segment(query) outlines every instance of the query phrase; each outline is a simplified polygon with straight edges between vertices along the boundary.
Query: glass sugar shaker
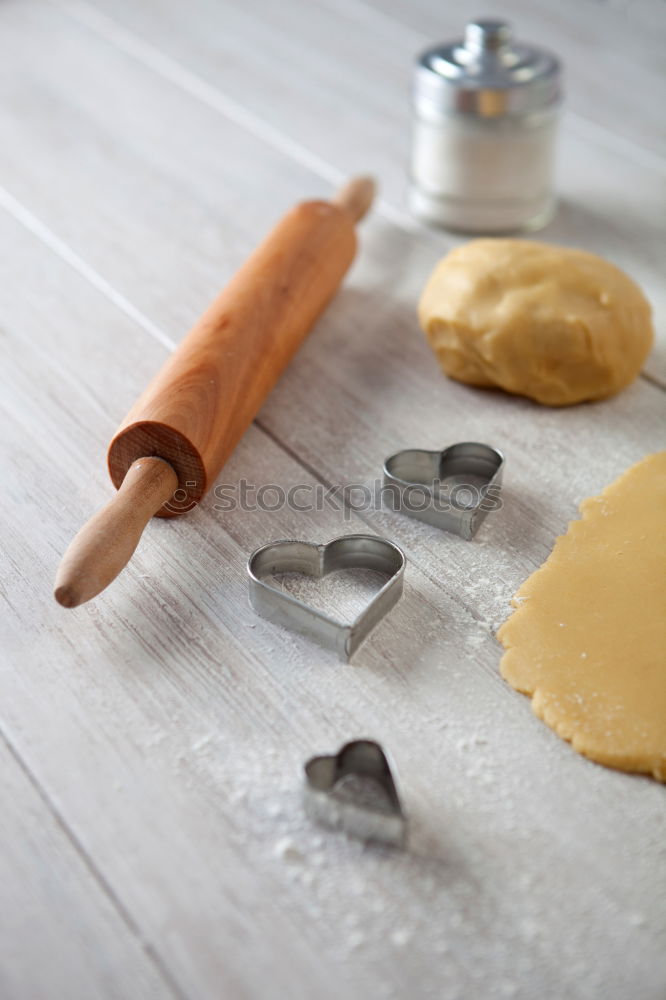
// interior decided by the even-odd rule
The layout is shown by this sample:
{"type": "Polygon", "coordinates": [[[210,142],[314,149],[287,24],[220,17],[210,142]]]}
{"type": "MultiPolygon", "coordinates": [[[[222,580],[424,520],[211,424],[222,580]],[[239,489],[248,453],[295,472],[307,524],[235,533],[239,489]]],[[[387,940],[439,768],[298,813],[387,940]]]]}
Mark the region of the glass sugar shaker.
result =
{"type": "Polygon", "coordinates": [[[545,225],[554,213],[553,166],[556,127],[561,99],[561,74],[559,60],[550,52],[513,41],[509,25],[502,21],[482,19],[467,24],[464,38],[432,48],[419,55],[415,71],[413,105],[413,139],[410,178],[410,208],[417,216],[451,229],[472,233],[493,233],[535,230],[545,225]]]}

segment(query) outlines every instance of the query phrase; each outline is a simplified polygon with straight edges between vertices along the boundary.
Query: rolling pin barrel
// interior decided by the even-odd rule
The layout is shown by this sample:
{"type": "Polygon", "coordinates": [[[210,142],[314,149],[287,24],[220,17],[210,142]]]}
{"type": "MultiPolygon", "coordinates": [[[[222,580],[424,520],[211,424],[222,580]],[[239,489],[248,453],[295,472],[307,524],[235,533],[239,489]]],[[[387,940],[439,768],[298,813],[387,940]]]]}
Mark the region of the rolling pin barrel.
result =
{"type": "Polygon", "coordinates": [[[130,557],[148,520],[154,515],[169,517],[192,510],[208,489],[280,375],[336,291],[356,252],[355,223],[365,214],[374,196],[374,183],[367,177],[350,181],[332,201],[309,201],[299,204],[281,220],[191,330],[129,412],[110,444],[108,455],[109,474],[120,493],[76,536],[63,558],[56,580],[56,598],[66,606],[74,606],[94,596],[107,586],[130,557]],[[149,457],[163,460],[167,474],[143,461],[149,457]],[[136,512],[130,528],[125,528],[131,504],[136,512]],[[139,493],[144,502],[135,505],[139,493]]]}
{"type": "Polygon", "coordinates": [[[344,206],[320,200],[300,203],[283,218],[200,319],[131,410],[111,442],[108,457],[110,476],[118,489],[134,460],[151,454],[171,464],[179,479],[175,498],[157,513],[165,517],[191,510],[212,483],[279,376],[338,287],[355,254],[356,244],[353,218],[344,206]]]}

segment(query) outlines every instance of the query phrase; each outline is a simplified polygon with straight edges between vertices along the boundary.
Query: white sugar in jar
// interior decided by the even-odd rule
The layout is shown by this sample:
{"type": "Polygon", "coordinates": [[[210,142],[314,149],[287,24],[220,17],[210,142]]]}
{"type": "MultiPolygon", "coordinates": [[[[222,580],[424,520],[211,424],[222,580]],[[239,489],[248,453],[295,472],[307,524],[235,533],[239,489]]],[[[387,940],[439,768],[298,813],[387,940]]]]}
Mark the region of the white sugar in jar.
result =
{"type": "Polygon", "coordinates": [[[495,233],[537,229],[548,223],[554,211],[553,176],[554,145],[561,95],[560,62],[549,52],[512,42],[509,26],[502,21],[480,20],[467,25],[464,39],[427,50],[419,57],[415,71],[413,139],[410,178],[410,207],[417,216],[451,229],[473,233],[495,233]]]}

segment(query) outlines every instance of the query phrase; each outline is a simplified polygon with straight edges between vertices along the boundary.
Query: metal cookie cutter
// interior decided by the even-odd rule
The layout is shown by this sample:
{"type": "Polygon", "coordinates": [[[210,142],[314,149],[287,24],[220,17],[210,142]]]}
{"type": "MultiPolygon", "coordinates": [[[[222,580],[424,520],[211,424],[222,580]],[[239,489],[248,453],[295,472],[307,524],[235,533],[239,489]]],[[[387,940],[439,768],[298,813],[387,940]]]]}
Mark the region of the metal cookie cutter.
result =
{"type": "Polygon", "coordinates": [[[500,451],[483,443],[465,442],[447,447],[440,451],[403,450],[386,459],[384,466],[384,486],[393,486],[398,499],[394,509],[441,529],[457,533],[467,540],[472,538],[488,512],[496,507],[505,459],[500,451]]]}
{"type": "Polygon", "coordinates": [[[375,841],[398,847],[404,847],[406,836],[406,819],[397,790],[392,768],[387,755],[378,743],[368,740],[356,740],[343,746],[335,756],[316,756],[305,764],[305,808],[310,817],[328,828],[340,830],[366,841],[375,841]]]}
{"type": "Polygon", "coordinates": [[[355,534],[339,537],[324,545],[295,540],[281,540],[262,546],[251,555],[248,564],[250,602],[257,613],[268,620],[307,635],[333,649],[343,658],[348,660],[383,616],[393,607],[402,595],[405,563],[405,556],[398,546],[383,538],[370,535],[355,534]],[[386,574],[389,579],[352,623],[339,622],[270,583],[264,578],[276,573],[297,572],[320,578],[337,569],[364,568],[386,574]]]}

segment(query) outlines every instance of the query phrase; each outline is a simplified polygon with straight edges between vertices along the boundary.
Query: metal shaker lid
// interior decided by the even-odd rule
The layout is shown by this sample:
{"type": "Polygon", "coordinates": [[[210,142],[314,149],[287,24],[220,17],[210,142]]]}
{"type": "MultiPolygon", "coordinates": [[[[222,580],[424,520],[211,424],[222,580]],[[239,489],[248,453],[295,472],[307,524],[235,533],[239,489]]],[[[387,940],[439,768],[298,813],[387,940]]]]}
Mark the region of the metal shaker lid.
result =
{"type": "Polygon", "coordinates": [[[417,62],[415,80],[415,102],[431,112],[455,112],[487,117],[536,111],[557,103],[560,97],[560,65],[557,58],[548,51],[513,41],[510,27],[504,20],[480,19],[467,23],[464,38],[429,49],[422,53],[417,62]]]}

